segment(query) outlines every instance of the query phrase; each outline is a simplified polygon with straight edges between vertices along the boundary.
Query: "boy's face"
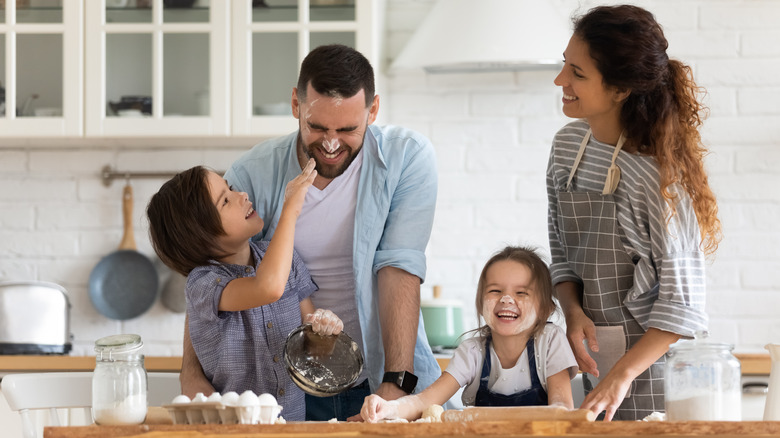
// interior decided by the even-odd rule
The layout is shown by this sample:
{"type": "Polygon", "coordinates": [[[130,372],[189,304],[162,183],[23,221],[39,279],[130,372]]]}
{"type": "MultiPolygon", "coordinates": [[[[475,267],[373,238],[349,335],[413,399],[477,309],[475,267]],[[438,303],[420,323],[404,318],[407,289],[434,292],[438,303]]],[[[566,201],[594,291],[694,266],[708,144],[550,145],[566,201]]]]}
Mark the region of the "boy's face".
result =
{"type": "Polygon", "coordinates": [[[264,223],[254,209],[245,192],[235,192],[221,176],[209,170],[207,177],[208,186],[212,201],[220,216],[225,235],[220,237],[220,242],[223,249],[232,252],[234,248],[238,248],[246,244],[250,238],[262,230],[264,223]]]}
{"type": "Polygon", "coordinates": [[[486,272],[485,281],[485,287],[482,292],[482,317],[490,328],[493,336],[513,336],[528,332],[533,329],[537,322],[539,306],[537,293],[534,288],[534,283],[531,271],[526,265],[512,260],[502,260],[492,264],[486,272]]]}
{"type": "Polygon", "coordinates": [[[293,89],[292,98],[293,115],[299,120],[299,133],[298,146],[299,160],[304,164],[309,157],[314,158],[318,174],[316,182],[322,178],[332,179],[342,174],[350,165],[362,147],[367,126],[375,121],[378,110],[378,96],[375,96],[372,105],[367,108],[365,104],[365,94],[362,89],[354,96],[346,98],[320,94],[309,84],[307,89],[305,102],[298,100],[297,89],[293,89]]]}

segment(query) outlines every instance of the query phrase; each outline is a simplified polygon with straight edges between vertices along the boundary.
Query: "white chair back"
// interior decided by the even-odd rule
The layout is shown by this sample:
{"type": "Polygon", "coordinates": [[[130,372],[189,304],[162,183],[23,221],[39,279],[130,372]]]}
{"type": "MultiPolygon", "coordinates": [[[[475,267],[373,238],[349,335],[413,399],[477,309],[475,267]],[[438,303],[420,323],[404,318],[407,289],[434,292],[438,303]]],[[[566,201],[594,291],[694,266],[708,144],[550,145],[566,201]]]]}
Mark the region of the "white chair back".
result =
{"type": "MultiPolygon", "coordinates": [[[[23,438],[41,438],[44,426],[74,425],[87,425],[92,423],[91,413],[92,395],[92,372],[53,372],[46,373],[10,374],[3,377],[0,386],[11,410],[19,412],[21,417],[23,438]],[[37,411],[48,410],[48,418],[37,411]]],[[[174,397],[180,393],[179,373],[148,373],[148,391],[147,398],[149,406],[158,406],[170,403],[174,397]]]]}

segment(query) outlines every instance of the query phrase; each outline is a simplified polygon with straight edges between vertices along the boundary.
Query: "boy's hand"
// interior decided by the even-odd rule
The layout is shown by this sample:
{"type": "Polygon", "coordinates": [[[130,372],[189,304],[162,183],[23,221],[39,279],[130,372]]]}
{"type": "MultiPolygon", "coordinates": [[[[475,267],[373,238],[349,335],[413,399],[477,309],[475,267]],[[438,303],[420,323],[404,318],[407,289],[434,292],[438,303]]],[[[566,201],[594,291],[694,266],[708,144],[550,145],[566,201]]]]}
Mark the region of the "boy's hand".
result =
{"type": "Polygon", "coordinates": [[[296,214],[300,214],[307,190],[312,184],[318,172],[315,169],[315,160],[310,158],[306,165],[303,169],[301,173],[288,183],[285,190],[285,194],[284,207],[293,209],[296,214]]]}
{"type": "Polygon", "coordinates": [[[336,335],[340,334],[343,329],[343,323],[339,317],[329,310],[318,309],[312,314],[307,314],[305,320],[306,323],[311,323],[313,332],[323,336],[336,335]]]}

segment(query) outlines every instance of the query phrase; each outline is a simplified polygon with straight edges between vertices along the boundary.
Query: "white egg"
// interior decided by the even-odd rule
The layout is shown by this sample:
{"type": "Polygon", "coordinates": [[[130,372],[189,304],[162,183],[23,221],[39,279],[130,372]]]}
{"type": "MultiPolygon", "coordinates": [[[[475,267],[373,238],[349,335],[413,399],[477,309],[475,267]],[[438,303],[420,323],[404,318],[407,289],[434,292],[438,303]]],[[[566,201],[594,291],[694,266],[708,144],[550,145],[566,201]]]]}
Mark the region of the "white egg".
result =
{"type": "Polygon", "coordinates": [[[220,402],[222,399],[222,397],[219,392],[215,392],[211,394],[211,395],[207,397],[207,401],[210,402],[220,402]]]}
{"type": "Polygon", "coordinates": [[[227,406],[237,406],[239,401],[239,396],[235,391],[231,391],[226,393],[222,396],[222,403],[227,406]]]}
{"type": "Polygon", "coordinates": [[[240,395],[238,403],[239,406],[258,406],[259,401],[257,395],[253,392],[251,390],[247,390],[240,395]]]}
{"type": "Polygon", "coordinates": [[[202,393],[198,393],[193,397],[192,402],[195,403],[202,403],[207,401],[207,397],[202,393]]]}
{"type": "Polygon", "coordinates": [[[172,404],[183,404],[190,403],[191,399],[187,396],[182,394],[177,396],[172,400],[172,404]]]}
{"type": "Polygon", "coordinates": [[[263,393],[258,397],[259,405],[262,406],[275,406],[277,405],[277,401],[274,396],[268,393],[263,393]]]}

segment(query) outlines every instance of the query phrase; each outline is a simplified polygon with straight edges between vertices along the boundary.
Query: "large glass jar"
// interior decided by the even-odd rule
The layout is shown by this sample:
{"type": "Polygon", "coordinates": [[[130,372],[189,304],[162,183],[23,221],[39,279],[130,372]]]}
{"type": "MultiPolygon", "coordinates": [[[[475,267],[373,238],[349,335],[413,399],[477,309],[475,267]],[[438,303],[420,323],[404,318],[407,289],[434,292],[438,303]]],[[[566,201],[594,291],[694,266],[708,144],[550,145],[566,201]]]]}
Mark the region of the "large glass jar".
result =
{"type": "Polygon", "coordinates": [[[706,333],[698,334],[696,339],[679,341],[670,346],[665,369],[665,405],[667,420],[672,421],[741,421],[741,364],[731,353],[733,346],[728,344],[706,342],[706,333]]]}
{"type": "Polygon", "coordinates": [[[101,425],[120,425],[139,424],[144,421],[147,413],[147,375],[144,366],[144,357],[140,352],[143,344],[139,335],[132,334],[111,335],[95,341],[96,363],[92,385],[92,413],[94,422],[101,425]]]}

